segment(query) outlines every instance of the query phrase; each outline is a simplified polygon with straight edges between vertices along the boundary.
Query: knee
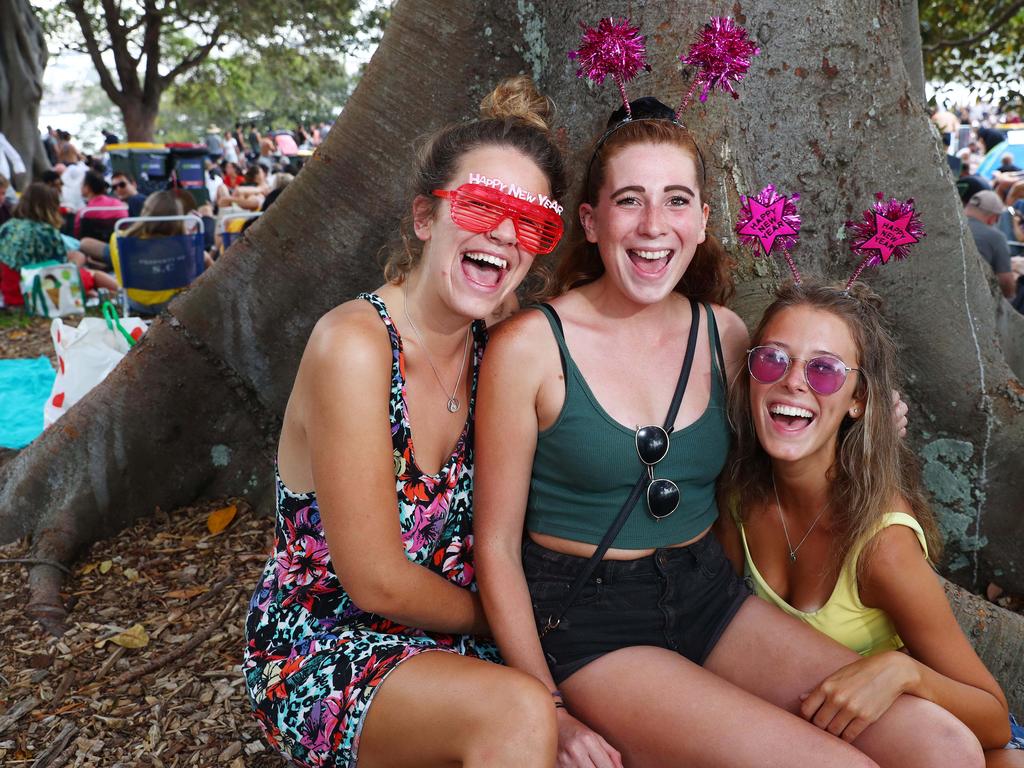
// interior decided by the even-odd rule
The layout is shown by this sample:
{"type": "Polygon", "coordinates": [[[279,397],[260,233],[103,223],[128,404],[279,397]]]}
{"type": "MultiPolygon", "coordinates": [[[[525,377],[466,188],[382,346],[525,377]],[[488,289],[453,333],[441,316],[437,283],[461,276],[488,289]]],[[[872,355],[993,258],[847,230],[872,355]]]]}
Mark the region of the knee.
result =
{"type": "Polygon", "coordinates": [[[920,757],[916,764],[928,768],[982,768],[985,764],[984,752],[978,740],[968,727],[946,710],[931,702],[922,700],[913,700],[917,711],[916,718],[920,727],[915,729],[919,742],[916,750],[920,757]]]}
{"type": "Polygon", "coordinates": [[[541,742],[549,737],[556,738],[556,724],[554,703],[547,687],[531,675],[516,671],[510,678],[503,683],[502,696],[503,705],[502,721],[515,721],[509,726],[520,728],[526,733],[532,734],[541,742]]]}

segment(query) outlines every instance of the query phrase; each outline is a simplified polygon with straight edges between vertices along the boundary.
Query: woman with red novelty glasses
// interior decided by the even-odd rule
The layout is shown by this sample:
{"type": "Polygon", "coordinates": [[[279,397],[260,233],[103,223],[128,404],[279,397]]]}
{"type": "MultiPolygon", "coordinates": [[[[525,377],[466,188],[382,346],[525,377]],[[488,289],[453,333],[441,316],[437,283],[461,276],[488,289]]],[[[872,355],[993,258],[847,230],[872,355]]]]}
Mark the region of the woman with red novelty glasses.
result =
{"type": "Polygon", "coordinates": [[[896,345],[885,325],[877,297],[859,282],[847,293],[836,288],[806,284],[785,286],[761,320],[746,360],[749,376],[739,376],[729,407],[737,437],[728,474],[726,498],[734,499],[733,514],[721,518],[731,559],[750,575],[756,594],[861,655],[803,693],[800,713],[820,728],[851,742],[882,716],[904,692],[937,703],[960,719],[982,743],[987,766],[1024,766],[1024,737],[1018,726],[1012,742],[1006,697],[962,633],[928,559],[936,559],[941,548],[936,523],[921,486],[916,460],[893,426],[885,396],[897,383],[896,345]]]}
{"type": "Polygon", "coordinates": [[[552,251],[562,231],[555,201],[565,187],[562,160],[547,128],[548,103],[525,77],[503,82],[483,103],[481,120],[446,127],[426,142],[412,176],[412,201],[401,243],[385,267],[386,284],[330,311],[316,325],[303,356],[285,414],[277,457],[277,520],[275,549],[250,604],[244,669],[254,710],[270,741],[298,766],[415,766],[429,765],[552,766],[556,746],[555,714],[547,690],[533,677],[500,665],[474,583],[472,509],[475,393],[486,333],[483,321],[509,299],[541,253],[552,251]]]}
{"type": "MultiPolygon", "coordinates": [[[[732,569],[711,527],[718,516],[714,490],[730,446],[724,386],[739,374],[749,343],[744,322],[722,305],[732,293],[729,261],[708,230],[710,184],[700,151],[671,108],[647,97],[618,110],[597,142],[582,187],[574,247],[559,267],[557,295],[537,310],[521,312],[495,330],[481,377],[475,486],[478,577],[488,619],[505,662],[548,685],[558,713],[559,766],[845,766],[980,766],[982,753],[970,731],[933,703],[901,695],[886,714],[850,744],[801,717],[801,696],[857,655],[752,595],[732,569]]],[[[857,377],[855,360],[830,373],[821,353],[778,348],[801,359],[790,376],[804,376],[803,358],[811,357],[808,379],[827,390],[842,375],[857,377]]],[[[769,371],[786,364],[768,356],[769,371]]]]}

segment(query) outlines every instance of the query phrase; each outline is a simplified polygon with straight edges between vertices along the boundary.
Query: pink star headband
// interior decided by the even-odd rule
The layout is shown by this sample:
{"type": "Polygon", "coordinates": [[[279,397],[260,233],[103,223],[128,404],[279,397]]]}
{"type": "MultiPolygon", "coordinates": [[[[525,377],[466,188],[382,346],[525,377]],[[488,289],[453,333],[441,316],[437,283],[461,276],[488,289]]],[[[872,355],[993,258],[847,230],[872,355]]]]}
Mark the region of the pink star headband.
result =
{"type": "Polygon", "coordinates": [[[871,208],[863,212],[861,222],[848,221],[846,227],[850,234],[850,244],[853,252],[864,257],[846,284],[847,291],[866,267],[888,264],[893,259],[898,261],[907,258],[911,246],[919,241],[925,234],[912,198],[905,201],[894,199],[885,199],[882,192],[875,194],[876,201],[871,208]]]}
{"type": "MultiPolygon", "coordinates": [[[[759,48],[747,38],[747,32],[729,17],[714,17],[706,24],[687,54],[679,57],[685,64],[696,69],[693,79],[675,114],[676,123],[682,111],[689,103],[696,88],[701,87],[700,101],[705,101],[710,91],[716,86],[738,99],[734,87],[746,74],[753,56],[759,52],[759,48]]],[[[619,89],[628,120],[634,117],[624,85],[642,71],[650,69],[646,56],[645,37],[626,19],[607,18],[600,21],[596,27],[588,27],[581,22],[584,30],[579,48],[569,53],[569,58],[579,63],[577,77],[586,77],[601,85],[607,76],[611,76],[619,89]]]]}
{"type": "MultiPolygon", "coordinates": [[[[885,199],[882,193],[876,193],[876,201],[871,208],[863,212],[862,221],[845,223],[850,235],[850,249],[862,259],[842,290],[848,291],[866,267],[882,265],[907,258],[911,246],[919,241],[925,234],[913,200],[885,199]]],[[[795,204],[799,199],[798,192],[788,197],[777,192],[774,185],[768,185],[755,196],[741,196],[741,208],[736,227],[740,242],[748,246],[759,246],[763,255],[770,256],[774,248],[781,250],[797,285],[803,281],[790,252],[798,242],[801,220],[795,204]]]]}

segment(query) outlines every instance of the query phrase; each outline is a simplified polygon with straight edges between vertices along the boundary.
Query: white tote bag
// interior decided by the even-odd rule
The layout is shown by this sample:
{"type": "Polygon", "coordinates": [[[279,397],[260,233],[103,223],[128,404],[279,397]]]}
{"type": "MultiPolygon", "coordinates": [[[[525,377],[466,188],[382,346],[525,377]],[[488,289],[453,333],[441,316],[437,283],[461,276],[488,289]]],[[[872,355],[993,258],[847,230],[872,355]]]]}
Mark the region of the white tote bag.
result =
{"type": "Polygon", "coordinates": [[[104,307],[105,318],[84,317],[76,328],[66,324],[58,317],[51,323],[51,335],[58,360],[58,369],[51,394],[44,407],[44,427],[48,427],[106,377],[145,331],[147,323],[139,318],[132,317],[119,319],[113,305],[108,302],[104,307]]]}

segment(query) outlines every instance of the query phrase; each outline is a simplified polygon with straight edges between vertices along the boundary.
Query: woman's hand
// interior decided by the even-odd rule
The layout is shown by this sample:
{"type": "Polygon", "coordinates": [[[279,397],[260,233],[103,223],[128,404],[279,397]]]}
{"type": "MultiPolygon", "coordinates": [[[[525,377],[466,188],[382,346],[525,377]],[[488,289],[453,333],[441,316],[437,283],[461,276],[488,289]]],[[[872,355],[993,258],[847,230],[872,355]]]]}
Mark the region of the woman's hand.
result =
{"type": "Polygon", "coordinates": [[[568,713],[566,709],[560,708],[556,711],[558,728],[558,741],[557,764],[558,768],[623,768],[621,756],[605,739],[568,713]]]}
{"type": "Polygon", "coordinates": [[[907,416],[909,409],[908,403],[904,402],[900,394],[897,390],[892,390],[892,400],[893,404],[892,413],[893,421],[898,431],[899,437],[904,438],[907,433],[908,420],[907,416]]]}
{"type": "Polygon", "coordinates": [[[812,691],[802,696],[801,715],[815,725],[848,742],[853,742],[862,731],[882,716],[899,696],[908,689],[915,673],[916,662],[906,654],[894,650],[858,660],[837,670],[812,691]]]}

